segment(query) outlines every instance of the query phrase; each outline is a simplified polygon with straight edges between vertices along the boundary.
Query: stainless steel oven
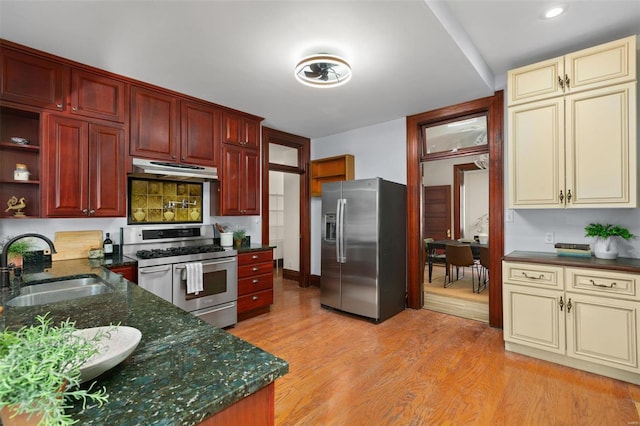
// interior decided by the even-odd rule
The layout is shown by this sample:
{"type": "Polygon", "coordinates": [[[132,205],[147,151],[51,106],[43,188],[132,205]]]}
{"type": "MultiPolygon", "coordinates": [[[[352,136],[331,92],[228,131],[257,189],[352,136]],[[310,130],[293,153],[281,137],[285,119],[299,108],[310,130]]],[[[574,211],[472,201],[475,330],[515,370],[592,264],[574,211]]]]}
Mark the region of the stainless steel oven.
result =
{"type": "Polygon", "coordinates": [[[219,243],[219,237],[212,225],[195,225],[197,226],[149,227],[132,227],[122,228],[123,254],[138,260],[138,285],[156,295],[218,327],[227,327],[235,324],[237,320],[237,251],[222,248],[219,243]],[[201,262],[203,291],[196,293],[187,293],[186,265],[194,262],[201,262]]]}
{"type": "Polygon", "coordinates": [[[237,298],[237,256],[219,259],[202,261],[203,280],[203,291],[196,294],[187,292],[186,268],[185,263],[173,264],[172,294],[173,304],[209,322],[230,322],[235,325],[237,314],[236,302],[237,298]]]}

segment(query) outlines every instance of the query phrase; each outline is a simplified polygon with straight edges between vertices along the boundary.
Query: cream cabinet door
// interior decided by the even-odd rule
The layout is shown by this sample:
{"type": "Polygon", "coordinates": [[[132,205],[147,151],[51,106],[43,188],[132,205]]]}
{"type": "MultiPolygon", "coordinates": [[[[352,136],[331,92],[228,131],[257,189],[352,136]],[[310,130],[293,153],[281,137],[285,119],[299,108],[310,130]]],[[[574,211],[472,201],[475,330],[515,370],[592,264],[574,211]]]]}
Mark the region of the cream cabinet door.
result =
{"type": "Polygon", "coordinates": [[[508,71],[507,79],[508,105],[516,105],[525,102],[535,101],[563,95],[564,91],[562,86],[564,79],[564,57],[558,57],[508,71]]]}
{"type": "Polygon", "coordinates": [[[636,35],[572,53],[565,56],[564,67],[568,83],[565,88],[565,93],[577,92],[636,80],[636,35]]]}
{"type": "Polygon", "coordinates": [[[590,296],[567,292],[566,320],[567,332],[567,356],[637,373],[639,373],[637,339],[639,327],[638,303],[622,300],[590,296]]]}
{"type": "Polygon", "coordinates": [[[503,307],[504,317],[503,328],[505,341],[519,344],[561,354],[565,354],[565,339],[564,308],[560,306],[564,292],[527,287],[504,283],[503,288],[503,307]]]}
{"type": "Polygon", "coordinates": [[[508,109],[508,126],[509,130],[508,143],[508,170],[509,208],[564,208],[564,168],[565,164],[564,151],[564,97],[515,106],[508,109]]]}
{"type": "Polygon", "coordinates": [[[636,82],[571,94],[565,97],[566,121],[566,207],[637,207],[636,164],[636,82]]]}

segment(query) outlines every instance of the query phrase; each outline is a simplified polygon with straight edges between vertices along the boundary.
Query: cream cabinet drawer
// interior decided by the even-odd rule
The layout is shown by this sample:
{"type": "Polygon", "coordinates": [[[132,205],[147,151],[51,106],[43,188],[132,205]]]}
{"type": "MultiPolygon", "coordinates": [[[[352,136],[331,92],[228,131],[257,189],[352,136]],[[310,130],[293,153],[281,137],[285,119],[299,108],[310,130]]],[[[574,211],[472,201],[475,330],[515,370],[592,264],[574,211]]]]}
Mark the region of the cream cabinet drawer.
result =
{"type": "Polygon", "coordinates": [[[564,280],[563,267],[559,267],[541,264],[521,263],[508,262],[503,261],[503,279],[505,282],[514,283],[541,288],[557,289],[560,290],[564,289],[564,280]]]}
{"type": "Polygon", "coordinates": [[[639,275],[635,274],[592,269],[572,268],[566,268],[565,271],[567,286],[567,290],[570,290],[587,294],[606,295],[610,297],[616,297],[636,300],[640,300],[637,290],[639,275]]]}

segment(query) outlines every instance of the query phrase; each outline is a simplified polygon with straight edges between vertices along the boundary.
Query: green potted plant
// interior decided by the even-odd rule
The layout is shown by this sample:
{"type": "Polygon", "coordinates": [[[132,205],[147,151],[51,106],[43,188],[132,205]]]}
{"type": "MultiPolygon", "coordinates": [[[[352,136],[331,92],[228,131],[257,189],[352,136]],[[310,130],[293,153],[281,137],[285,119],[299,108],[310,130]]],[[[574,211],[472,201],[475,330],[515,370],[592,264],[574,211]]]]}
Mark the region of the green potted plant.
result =
{"type": "Polygon", "coordinates": [[[594,248],[594,253],[597,258],[606,259],[616,259],[618,255],[616,236],[628,240],[635,237],[628,229],[617,225],[595,223],[591,223],[585,227],[585,237],[595,237],[594,248]]]}
{"type": "MultiPolygon", "coordinates": [[[[22,259],[25,254],[34,250],[34,246],[32,242],[28,239],[21,239],[14,242],[8,249],[8,263],[11,264],[12,263],[16,266],[22,266],[22,259]]],[[[6,243],[9,239],[8,238],[3,241],[2,246],[2,250],[4,251],[6,243]]]]}
{"type": "Polygon", "coordinates": [[[233,232],[233,236],[234,248],[238,249],[241,248],[244,239],[245,239],[246,235],[246,231],[243,229],[238,229],[233,232]]]}
{"type": "Polygon", "coordinates": [[[52,325],[52,320],[45,315],[36,317],[36,325],[22,327],[16,331],[5,330],[0,333],[0,417],[4,426],[17,424],[66,425],[75,423],[69,414],[65,414],[65,408],[69,408],[67,398],[81,400],[86,403],[88,399],[101,405],[108,400],[105,389],[92,390],[93,384],[87,389],[80,389],[80,366],[92,356],[98,353],[96,342],[104,335],[100,333],[91,339],[74,335],[75,323],[66,320],[57,326],[52,325]]]}

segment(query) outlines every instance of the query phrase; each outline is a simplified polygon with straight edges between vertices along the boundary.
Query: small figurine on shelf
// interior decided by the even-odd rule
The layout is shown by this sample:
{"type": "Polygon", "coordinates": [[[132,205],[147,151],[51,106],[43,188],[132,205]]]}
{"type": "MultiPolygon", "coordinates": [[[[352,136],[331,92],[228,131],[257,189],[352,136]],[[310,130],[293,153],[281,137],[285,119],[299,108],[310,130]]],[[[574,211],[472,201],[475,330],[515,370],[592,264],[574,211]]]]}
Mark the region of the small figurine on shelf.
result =
{"type": "Polygon", "coordinates": [[[25,217],[25,213],[20,210],[26,208],[26,201],[25,197],[21,197],[18,201],[18,199],[14,194],[7,202],[8,208],[4,212],[8,212],[11,210],[15,210],[14,217],[25,217]]]}

